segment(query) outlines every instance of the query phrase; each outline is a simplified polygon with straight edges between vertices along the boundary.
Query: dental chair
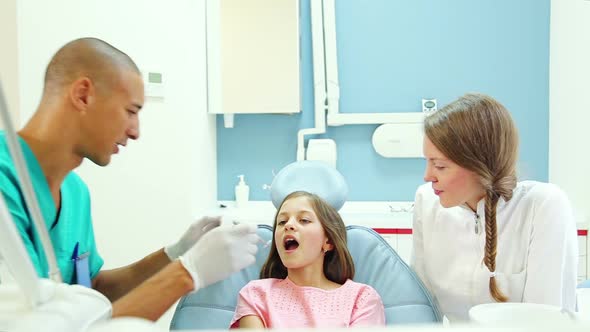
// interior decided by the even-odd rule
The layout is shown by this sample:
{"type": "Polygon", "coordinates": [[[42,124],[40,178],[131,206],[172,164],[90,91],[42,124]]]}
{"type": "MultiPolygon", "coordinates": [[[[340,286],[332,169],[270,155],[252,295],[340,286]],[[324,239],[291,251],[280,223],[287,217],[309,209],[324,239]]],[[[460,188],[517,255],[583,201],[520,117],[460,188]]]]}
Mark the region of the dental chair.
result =
{"type": "MultiPolygon", "coordinates": [[[[360,226],[348,225],[346,229],[348,246],[355,265],[355,281],[370,285],[379,293],[384,305],[387,325],[399,324],[440,322],[442,317],[430,295],[418,277],[382,237],[372,229],[360,226]]],[[[260,271],[270,249],[260,245],[255,264],[215,284],[185,296],[179,302],[170,325],[170,330],[187,329],[227,329],[234,313],[240,289],[251,280],[258,279],[260,271]]],[[[283,198],[293,191],[302,190],[315,193],[327,201],[338,210],[344,204],[347,188],[342,176],[334,169],[321,162],[304,161],[287,165],[275,178],[271,186],[271,197],[275,207],[279,206],[283,198]]],[[[265,242],[271,239],[273,235],[272,227],[267,225],[258,225],[258,234],[265,242]]]]}

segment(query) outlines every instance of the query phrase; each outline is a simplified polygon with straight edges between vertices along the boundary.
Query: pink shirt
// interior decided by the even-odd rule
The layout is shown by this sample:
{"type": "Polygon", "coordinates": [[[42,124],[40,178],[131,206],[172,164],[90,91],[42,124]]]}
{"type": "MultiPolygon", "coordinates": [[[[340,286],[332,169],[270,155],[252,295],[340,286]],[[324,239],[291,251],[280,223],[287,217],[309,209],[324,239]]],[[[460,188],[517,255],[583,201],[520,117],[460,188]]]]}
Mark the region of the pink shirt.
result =
{"type": "Polygon", "coordinates": [[[385,325],[384,307],[380,297],[373,288],[367,285],[348,280],[341,287],[331,290],[325,290],[314,287],[304,287],[298,286],[288,279],[280,279],[270,278],[250,281],[240,292],[235,314],[230,324],[232,328],[239,327],[239,321],[243,316],[254,315],[259,316],[266,328],[336,327],[369,326],[381,326],[385,325]]]}

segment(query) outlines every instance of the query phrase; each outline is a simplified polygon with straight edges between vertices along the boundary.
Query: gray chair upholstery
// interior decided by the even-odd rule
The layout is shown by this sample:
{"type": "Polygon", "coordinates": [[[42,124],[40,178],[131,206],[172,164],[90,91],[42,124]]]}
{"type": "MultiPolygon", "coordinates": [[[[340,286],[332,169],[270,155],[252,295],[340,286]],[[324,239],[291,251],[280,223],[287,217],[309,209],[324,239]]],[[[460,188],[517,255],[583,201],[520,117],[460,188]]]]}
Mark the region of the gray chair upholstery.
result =
{"type": "Polygon", "coordinates": [[[427,290],[418,277],[387,242],[372,229],[360,226],[347,226],[348,247],[355,264],[355,281],[370,285],[378,292],[382,299],[385,309],[386,321],[388,325],[396,324],[415,323],[438,322],[442,321],[442,316],[427,290]]]}
{"type": "MultiPolygon", "coordinates": [[[[428,292],[417,276],[389,245],[383,238],[370,228],[359,226],[347,226],[348,245],[355,264],[355,281],[371,285],[380,295],[385,307],[386,321],[388,325],[397,324],[437,322],[441,322],[441,315],[428,292]]],[[[180,300],[173,317],[170,329],[227,329],[235,309],[239,290],[251,280],[258,279],[259,272],[268,254],[269,249],[259,247],[256,263],[240,272],[234,274],[229,278],[198,291],[187,295],[180,300]]],[[[266,241],[272,239],[272,228],[267,225],[259,225],[258,234],[266,241]]]]}
{"type": "MultiPolygon", "coordinates": [[[[232,318],[237,304],[238,293],[250,280],[259,279],[259,274],[263,264],[268,256],[269,248],[264,248],[260,245],[255,264],[239,272],[232,275],[227,279],[209,286],[196,292],[187,294],[179,302],[176,308],[170,327],[171,330],[178,329],[227,329],[232,318]]],[[[272,238],[272,227],[267,225],[258,225],[258,235],[266,242],[272,238]]],[[[222,264],[225,262],[218,262],[222,264]]]]}

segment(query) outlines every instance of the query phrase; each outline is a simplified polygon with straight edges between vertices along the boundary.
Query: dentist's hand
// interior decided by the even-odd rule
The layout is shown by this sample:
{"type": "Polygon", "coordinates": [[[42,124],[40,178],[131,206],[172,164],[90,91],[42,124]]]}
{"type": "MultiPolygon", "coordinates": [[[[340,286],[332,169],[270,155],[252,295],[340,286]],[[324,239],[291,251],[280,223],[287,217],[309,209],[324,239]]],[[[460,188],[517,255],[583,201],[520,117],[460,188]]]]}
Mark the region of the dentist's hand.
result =
{"type": "Polygon", "coordinates": [[[203,288],[209,285],[226,278],[233,273],[242,270],[255,262],[255,256],[258,250],[257,245],[261,238],[256,234],[257,226],[252,224],[239,224],[218,227],[204,235],[198,242],[183,255],[178,258],[182,264],[192,277],[195,285],[195,290],[203,288]]]}
{"type": "Polygon", "coordinates": [[[206,217],[201,218],[190,225],[186,232],[183,235],[177,242],[164,248],[165,252],[170,259],[173,260],[184,254],[189,249],[207,232],[221,225],[221,216],[213,217],[206,217]]]}

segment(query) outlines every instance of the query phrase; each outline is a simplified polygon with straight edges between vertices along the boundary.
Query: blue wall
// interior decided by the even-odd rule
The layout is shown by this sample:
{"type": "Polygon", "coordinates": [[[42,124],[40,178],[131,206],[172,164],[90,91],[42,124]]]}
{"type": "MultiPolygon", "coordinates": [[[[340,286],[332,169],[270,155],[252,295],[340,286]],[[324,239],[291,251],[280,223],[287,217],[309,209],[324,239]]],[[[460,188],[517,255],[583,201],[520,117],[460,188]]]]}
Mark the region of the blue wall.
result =
{"type": "MultiPolygon", "coordinates": [[[[501,101],[512,113],[520,133],[520,177],[544,181],[548,179],[549,61],[549,26],[550,0],[446,0],[410,0],[406,1],[378,0],[363,1],[336,0],[336,11],[339,76],[341,88],[340,111],[344,113],[421,111],[421,98],[437,98],[440,107],[466,92],[474,91],[486,93],[501,101]]],[[[272,174],[296,159],[296,136],[299,129],[313,126],[312,60],[309,0],[301,0],[302,96],[303,113],[293,115],[235,115],[235,128],[224,129],[221,115],[217,120],[218,194],[219,200],[233,200],[237,174],[245,174],[252,200],[269,200],[268,191],[262,190],[262,185],[272,183],[272,174]]],[[[413,200],[416,187],[423,183],[424,159],[388,159],[377,154],[372,147],[371,136],[377,125],[350,125],[339,127],[329,127],[326,134],[305,138],[332,138],[337,142],[337,168],[345,176],[350,188],[349,201],[372,201],[413,200]]]]}

